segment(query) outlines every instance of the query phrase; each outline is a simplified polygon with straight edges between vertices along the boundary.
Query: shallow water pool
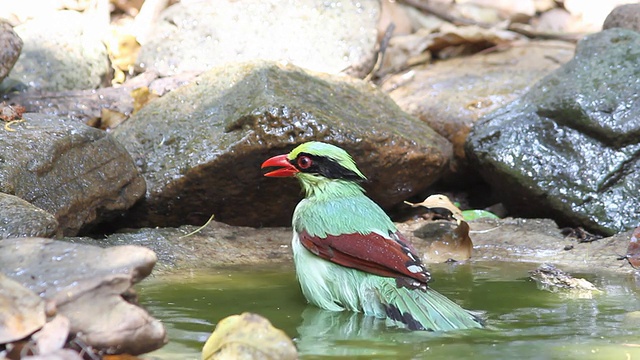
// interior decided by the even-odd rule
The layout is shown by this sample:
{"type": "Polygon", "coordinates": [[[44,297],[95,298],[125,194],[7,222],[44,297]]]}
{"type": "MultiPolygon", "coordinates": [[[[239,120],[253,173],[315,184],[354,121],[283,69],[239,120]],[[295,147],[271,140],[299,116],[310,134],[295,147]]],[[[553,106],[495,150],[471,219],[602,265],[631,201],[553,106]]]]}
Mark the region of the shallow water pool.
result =
{"type": "Polygon", "coordinates": [[[199,359],[202,346],[218,321],[229,315],[252,312],[262,315],[293,338],[302,359],[446,359],[459,358],[496,359],[640,359],[640,319],[627,313],[640,310],[640,293],[634,277],[617,274],[574,274],[588,279],[605,292],[590,299],[571,298],[563,294],[539,290],[534,282],[528,279],[527,271],[535,269],[536,265],[517,263],[480,263],[429,266],[435,280],[431,286],[468,309],[485,311],[489,329],[461,331],[446,333],[412,332],[385,326],[384,322],[359,314],[344,312],[339,313],[324,311],[307,304],[299,290],[292,267],[261,267],[249,266],[186,272],[146,280],[138,286],[141,304],[164,323],[168,331],[170,343],[150,356],[156,359],[199,359]]]}

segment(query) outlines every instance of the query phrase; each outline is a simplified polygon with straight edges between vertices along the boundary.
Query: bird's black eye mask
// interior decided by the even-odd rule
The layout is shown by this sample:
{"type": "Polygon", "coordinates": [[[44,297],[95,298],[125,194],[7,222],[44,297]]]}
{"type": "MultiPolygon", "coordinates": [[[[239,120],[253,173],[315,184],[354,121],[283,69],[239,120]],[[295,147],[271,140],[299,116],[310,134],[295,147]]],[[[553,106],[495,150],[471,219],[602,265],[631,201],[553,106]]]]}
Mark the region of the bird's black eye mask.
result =
{"type": "Polygon", "coordinates": [[[332,179],[341,179],[353,181],[362,182],[365,180],[356,173],[342,166],[336,161],[330,158],[322,156],[313,155],[306,153],[301,153],[294,159],[288,161],[301,172],[307,173],[316,174],[332,179]]]}

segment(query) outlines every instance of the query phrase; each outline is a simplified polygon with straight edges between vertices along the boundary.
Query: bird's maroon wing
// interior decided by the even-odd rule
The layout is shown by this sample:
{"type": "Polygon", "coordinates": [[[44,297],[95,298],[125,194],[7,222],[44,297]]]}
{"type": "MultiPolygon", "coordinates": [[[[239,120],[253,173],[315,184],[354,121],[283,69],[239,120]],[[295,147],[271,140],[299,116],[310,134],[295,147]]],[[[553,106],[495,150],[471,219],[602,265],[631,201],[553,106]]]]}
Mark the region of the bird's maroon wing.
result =
{"type": "Polygon", "coordinates": [[[325,259],[344,266],[386,277],[408,277],[425,284],[430,280],[430,275],[413,249],[400,232],[390,234],[390,239],[376,233],[362,234],[358,233],[338,235],[328,235],[324,237],[312,236],[304,231],[299,234],[300,241],[305,248],[321,258],[325,259]]]}

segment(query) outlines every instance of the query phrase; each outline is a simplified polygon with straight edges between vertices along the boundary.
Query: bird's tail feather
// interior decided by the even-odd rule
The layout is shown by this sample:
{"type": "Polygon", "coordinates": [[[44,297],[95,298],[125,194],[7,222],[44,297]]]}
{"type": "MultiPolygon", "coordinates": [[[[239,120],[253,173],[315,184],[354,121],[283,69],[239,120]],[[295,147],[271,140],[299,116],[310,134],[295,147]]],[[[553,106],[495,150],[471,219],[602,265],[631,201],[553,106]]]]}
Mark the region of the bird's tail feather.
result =
{"type": "Polygon", "coordinates": [[[464,309],[450,299],[430,288],[425,290],[402,287],[398,287],[394,281],[385,281],[380,288],[381,301],[389,318],[404,325],[411,330],[445,331],[449,330],[475,328],[483,327],[483,322],[479,314],[464,309]]]}

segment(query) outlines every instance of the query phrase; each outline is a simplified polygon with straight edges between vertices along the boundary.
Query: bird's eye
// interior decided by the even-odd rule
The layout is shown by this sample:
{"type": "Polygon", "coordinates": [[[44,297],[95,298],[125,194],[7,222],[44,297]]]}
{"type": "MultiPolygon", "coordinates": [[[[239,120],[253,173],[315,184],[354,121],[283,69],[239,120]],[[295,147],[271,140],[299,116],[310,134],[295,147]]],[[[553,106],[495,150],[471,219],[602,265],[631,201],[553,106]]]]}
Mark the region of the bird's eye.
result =
{"type": "Polygon", "coordinates": [[[308,169],[312,164],[312,159],[307,156],[300,156],[297,160],[297,164],[300,169],[308,169]]]}

